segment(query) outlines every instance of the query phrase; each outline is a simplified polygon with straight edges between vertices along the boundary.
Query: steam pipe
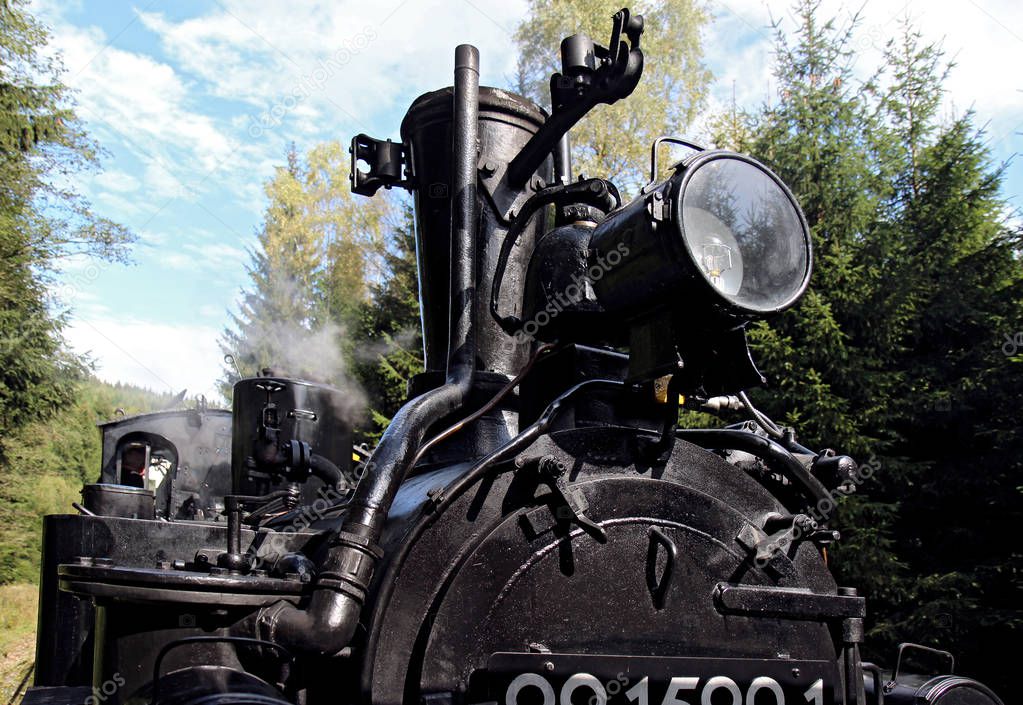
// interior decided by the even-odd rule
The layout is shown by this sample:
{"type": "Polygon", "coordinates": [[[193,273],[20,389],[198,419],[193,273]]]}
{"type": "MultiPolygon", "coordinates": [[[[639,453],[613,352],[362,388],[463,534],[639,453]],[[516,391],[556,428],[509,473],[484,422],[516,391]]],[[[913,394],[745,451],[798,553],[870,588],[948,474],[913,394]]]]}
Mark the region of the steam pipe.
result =
{"type": "Polygon", "coordinates": [[[333,489],[338,489],[345,483],[345,476],[338,466],[325,457],[314,453],[310,455],[309,466],[311,474],[324,482],[324,484],[333,489]]]}
{"type": "Polygon", "coordinates": [[[408,473],[431,425],[465,404],[473,384],[476,360],[476,326],[474,318],[476,291],[476,235],[477,205],[476,180],[478,137],[479,53],[471,44],[456,47],[453,104],[452,144],[450,324],[446,383],[406,403],[395,416],[367,464],[366,475],[359,484],[348,507],[348,513],[320,570],[308,608],[303,610],[285,601],[260,610],[256,628],[276,643],[298,650],[334,656],[348,645],[355,632],[367,590],[382,552],[377,546],[391,505],[401,484],[408,473]]]}

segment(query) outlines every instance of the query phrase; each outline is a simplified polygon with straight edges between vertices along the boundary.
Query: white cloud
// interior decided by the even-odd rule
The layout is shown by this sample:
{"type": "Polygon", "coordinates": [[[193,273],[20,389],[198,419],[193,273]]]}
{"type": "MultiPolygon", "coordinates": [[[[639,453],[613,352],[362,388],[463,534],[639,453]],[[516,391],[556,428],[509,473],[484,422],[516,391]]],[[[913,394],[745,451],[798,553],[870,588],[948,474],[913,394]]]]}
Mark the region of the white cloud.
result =
{"type": "Polygon", "coordinates": [[[217,277],[231,279],[244,277],[244,266],[249,262],[249,254],[244,248],[224,242],[222,236],[198,230],[185,235],[168,235],[174,246],[165,248],[154,263],[157,267],[182,271],[200,273],[204,276],[216,275],[217,277]]]}
{"type": "Polygon", "coordinates": [[[130,198],[115,190],[109,190],[97,189],[94,201],[103,207],[103,213],[116,213],[119,219],[132,218],[136,219],[145,217],[145,212],[140,201],[130,198]]]}
{"type": "MultiPolygon", "coordinates": [[[[87,182],[91,195],[98,199],[102,194],[144,191],[147,202],[172,199],[198,200],[211,186],[207,178],[223,170],[219,183],[230,189],[254,177],[249,160],[259,155],[259,147],[244,144],[227,120],[203,104],[203,94],[171,65],[146,54],[120,49],[100,28],[73,26],[56,15],[49,21],[54,25],[52,48],[61,53],[67,70],[64,81],[75,90],[79,113],[95,136],[108,148],[116,147],[119,158],[131,154],[142,166],[135,174],[127,174],[119,167],[87,182]]],[[[138,209],[128,208],[124,216],[138,216],[138,209]]],[[[110,200],[110,206],[124,205],[110,200]]]]}
{"type": "Polygon", "coordinates": [[[123,171],[116,169],[108,168],[95,177],[95,181],[101,186],[111,191],[119,193],[129,193],[138,190],[140,183],[135,177],[123,171]]]}
{"type": "MultiPolygon", "coordinates": [[[[483,70],[498,78],[508,74],[515,63],[509,36],[524,8],[524,3],[489,0],[460,3],[386,1],[375,3],[355,2],[257,3],[228,0],[206,15],[174,23],[156,11],[139,13],[141,23],[159,36],[163,48],[185,72],[208,86],[213,95],[250,104],[250,113],[244,123],[247,129],[266,115],[286,116],[287,128],[324,137],[324,121],[335,130],[369,129],[374,116],[395,109],[396,102],[449,82],[453,45],[463,41],[477,42],[484,51],[483,70]]],[[[275,127],[284,117],[271,121],[275,127]]]]}
{"type": "MultiPolygon", "coordinates": [[[[860,21],[851,46],[857,52],[856,69],[861,78],[867,78],[881,62],[881,54],[886,40],[899,36],[902,19],[908,17],[928,42],[941,42],[948,58],[957,65],[947,81],[948,100],[960,111],[974,105],[981,114],[989,117],[1008,112],[1020,115],[1022,81],[997,70],[1023,53],[1023,4],[1006,0],[906,0],[894,3],[870,1],[861,4],[837,0],[826,0],[821,7],[822,16],[836,18],[840,24],[848,22],[859,11],[860,21]]],[[[774,37],[771,22],[776,20],[784,31],[793,31],[796,25],[789,2],[758,0],[712,0],[710,7],[719,21],[709,28],[706,46],[714,65],[725,70],[715,78],[727,85],[735,78],[739,96],[763,96],[764,79],[770,72],[774,37]],[[745,47],[736,55],[734,48],[737,37],[745,34],[745,47]]]]}
{"type": "Polygon", "coordinates": [[[201,305],[198,311],[200,317],[210,319],[219,319],[223,317],[225,312],[223,308],[219,306],[211,304],[201,305]]]}
{"type": "Polygon", "coordinates": [[[64,332],[73,350],[81,354],[87,354],[95,361],[97,377],[110,382],[126,382],[160,391],[178,392],[187,388],[190,395],[205,394],[208,399],[219,399],[216,382],[221,373],[221,354],[217,344],[218,328],[201,325],[170,325],[130,319],[97,317],[91,318],[77,317],[64,332]]]}
{"type": "MultiPolygon", "coordinates": [[[[1015,65],[1023,50],[1023,4],[1012,0],[904,0],[894,3],[869,0],[865,3],[824,0],[821,15],[836,18],[841,27],[858,11],[861,19],[852,41],[856,76],[862,80],[869,78],[881,63],[886,40],[899,37],[902,19],[908,17],[927,42],[939,42],[945,51],[945,58],[956,63],[946,82],[942,116],[959,116],[969,109],[977,111],[977,126],[988,125],[987,138],[996,160],[1004,160],[1023,149],[1023,100],[1023,79],[1004,68],[1015,65]]],[[[717,71],[707,114],[730,107],[733,85],[739,106],[755,107],[776,97],[771,94],[774,33],[770,24],[775,20],[786,33],[796,29],[790,3],[779,0],[711,0],[710,9],[719,20],[708,29],[705,43],[709,64],[717,71]]],[[[1005,189],[1006,197],[1019,200],[1023,183],[1023,163],[1010,166],[1005,189]]]]}
{"type": "Polygon", "coordinates": [[[110,47],[104,49],[93,32],[73,32],[62,35],[66,62],[71,70],[67,81],[80,90],[81,102],[89,113],[88,119],[100,121],[109,129],[120,132],[122,137],[132,145],[140,157],[159,162],[163,154],[153,154],[147,147],[154,144],[179,146],[188,152],[196,167],[211,169],[235,148],[231,140],[216,127],[212,118],[188,108],[189,91],[172,67],[158,62],[150,57],[110,47]]]}

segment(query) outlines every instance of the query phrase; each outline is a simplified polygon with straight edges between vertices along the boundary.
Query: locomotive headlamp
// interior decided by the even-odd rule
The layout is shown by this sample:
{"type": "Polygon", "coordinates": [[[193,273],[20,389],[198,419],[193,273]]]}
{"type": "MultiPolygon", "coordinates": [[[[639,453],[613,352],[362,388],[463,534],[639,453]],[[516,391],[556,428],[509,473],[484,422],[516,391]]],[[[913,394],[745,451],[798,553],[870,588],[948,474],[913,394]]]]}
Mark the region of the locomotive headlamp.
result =
{"type": "Polygon", "coordinates": [[[676,192],[677,206],[675,221],[689,254],[698,271],[719,295],[738,309],[754,313],[779,311],[794,303],[806,286],[810,272],[810,239],[804,220],[792,196],[776,177],[756,162],[739,156],[718,154],[702,160],[685,169],[676,192]]]}
{"type": "Polygon", "coordinates": [[[709,319],[730,328],[766,314],[781,311],[795,303],[806,288],[811,270],[811,249],[809,231],[795,199],[781,181],[764,166],[746,156],[724,151],[701,152],[678,166],[675,173],[664,182],[647,187],[641,196],[596,227],[590,245],[598,261],[609,263],[594,289],[605,310],[624,313],[628,317],[656,309],[684,310],[687,318],[694,323],[709,319]]]}
{"type": "Polygon", "coordinates": [[[589,330],[619,330],[628,336],[615,339],[630,348],[630,378],[638,381],[681,372],[690,388],[726,390],[746,388],[761,381],[745,345],[743,329],[747,322],[788,308],[798,300],[809,282],[812,256],[809,230],[795,198],[780,180],[764,166],[746,156],[726,151],[700,151],[678,165],[668,180],[649,184],[633,202],[612,212],[593,230],[588,242],[588,274],[600,311],[611,317],[603,326],[590,325],[589,330]]]}

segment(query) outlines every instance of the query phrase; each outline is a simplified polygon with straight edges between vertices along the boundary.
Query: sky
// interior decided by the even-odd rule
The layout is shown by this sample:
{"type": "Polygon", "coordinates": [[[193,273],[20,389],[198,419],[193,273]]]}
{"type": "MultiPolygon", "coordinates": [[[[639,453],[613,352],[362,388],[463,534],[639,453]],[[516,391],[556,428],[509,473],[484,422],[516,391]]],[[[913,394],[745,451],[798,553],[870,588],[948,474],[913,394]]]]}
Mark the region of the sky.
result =
{"type": "MultiPolygon", "coordinates": [[[[468,41],[481,49],[481,83],[502,87],[511,86],[516,57],[512,35],[528,4],[523,0],[350,0],[257,2],[252,0],[33,0],[32,9],[52,29],[52,47],[61,53],[84,126],[106,151],[101,171],[80,177],[76,185],[101,214],[125,225],[139,235],[130,266],[81,259],[67,262],[54,294],[71,311],[66,337],[73,349],[90,356],[101,379],[217,399],[216,382],[224,365],[217,340],[247,280],[246,267],[266,203],[263,187],[293,141],[301,154],[324,140],[348,141],[357,133],[396,138],[401,117],[416,95],[451,83],[454,46],[468,41]]],[[[846,3],[824,0],[824,10],[844,22],[858,9],[861,19],[854,41],[857,74],[866,78],[877,64],[885,41],[908,16],[930,41],[939,41],[956,66],[946,83],[945,115],[974,110],[995,159],[1004,162],[1023,149],[1023,80],[1017,70],[1023,51],[1023,3],[1006,0],[909,1],[846,3]]],[[[714,19],[704,33],[705,60],[714,75],[707,116],[732,104],[754,107],[772,99],[773,21],[792,29],[789,1],[714,0],[706,4],[714,19]]],[[[1012,207],[1023,206],[1023,168],[1017,159],[1007,167],[1004,195],[1012,207]]]]}

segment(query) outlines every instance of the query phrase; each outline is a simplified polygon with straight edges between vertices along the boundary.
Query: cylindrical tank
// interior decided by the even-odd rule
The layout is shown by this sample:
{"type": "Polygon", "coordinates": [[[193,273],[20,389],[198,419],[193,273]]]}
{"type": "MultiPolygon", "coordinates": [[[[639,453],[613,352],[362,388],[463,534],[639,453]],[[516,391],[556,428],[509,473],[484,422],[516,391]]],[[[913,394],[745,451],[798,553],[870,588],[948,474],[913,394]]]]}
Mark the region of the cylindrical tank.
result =
{"type": "MultiPolygon", "coordinates": [[[[329,460],[346,475],[350,474],[352,447],[351,424],[346,418],[350,404],[345,392],[332,387],[301,380],[276,377],[256,377],[239,380],[233,387],[232,450],[232,483],[234,494],[261,495],[277,488],[274,477],[256,466],[257,445],[265,442],[265,429],[271,429],[278,445],[291,441],[308,443],[313,453],[329,460]]],[[[319,479],[311,477],[305,484],[303,495],[305,499],[315,498],[315,491],[324,485],[319,479]]]]}
{"type": "MultiPolygon", "coordinates": [[[[417,240],[426,370],[443,371],[446,367],[449,323],[450,215],[452,87],[422,95],[412,104],[401,125],[401,139],[410,146],[416,191],[417,240]]],[[[480,87],[479,94],[480,165],[484,179],[480,189],[480,223],[477,247],[475,307],[476,312],[477,366],[480,371],[513,376],[527,360],[530,352],[527,346],[518,345],[495,323],[489,312],[489,295],[501,243],[508,227],[494,210],[489,192],[498,192],[498,202],[510,204],[515,195],[498,181],[507,164],[545,121],[545,115],[538,106],[523,97],[494,88],[480,87]]],[[[543,217],[537,216],[531,226],[524,231],[508,262],[502,294],[501,309],[507,313],[519,313],[521,308],[521,284],[534,242],[543,233],[543,217]]],[[[536,174],[549,180],[551,167],[549,159],[536,174]]]]}
{"type": "Polygon", "coordinates": [[[155,493],[151,490],[119,484],[101,483],[86,484],[82,490],[83,506],[92,513],[101,516],[143,519],[155,519],[155,493]]]}

